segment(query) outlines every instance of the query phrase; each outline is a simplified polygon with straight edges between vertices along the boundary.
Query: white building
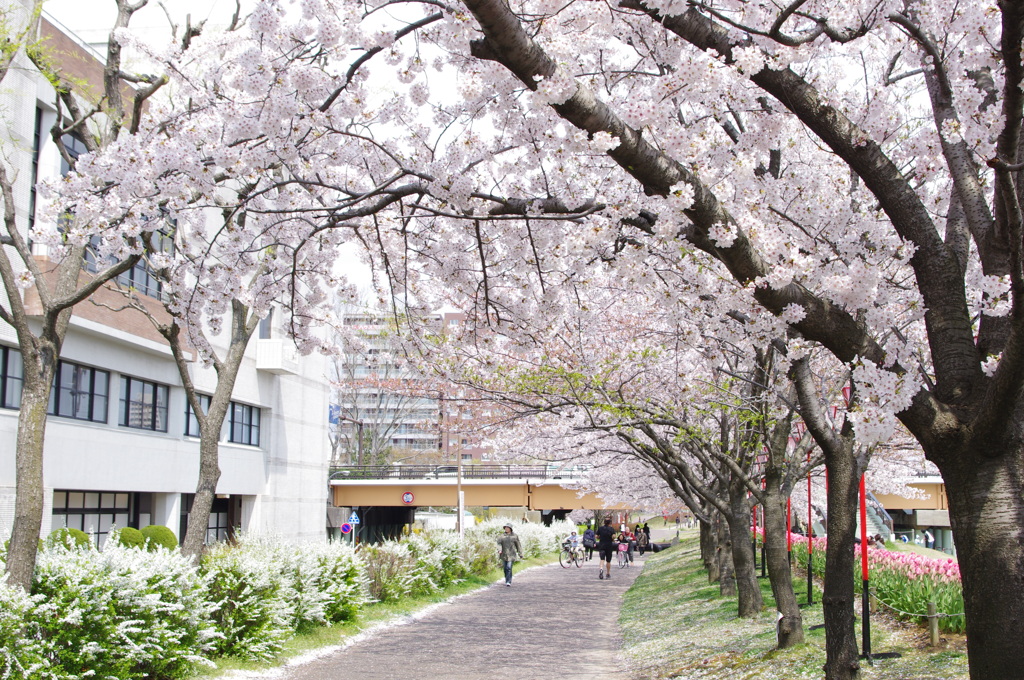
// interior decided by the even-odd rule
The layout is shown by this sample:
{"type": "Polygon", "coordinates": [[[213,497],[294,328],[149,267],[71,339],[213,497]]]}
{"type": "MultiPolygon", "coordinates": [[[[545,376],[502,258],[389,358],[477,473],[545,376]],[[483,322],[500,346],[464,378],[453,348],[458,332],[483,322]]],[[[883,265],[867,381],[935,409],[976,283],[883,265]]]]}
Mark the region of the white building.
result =
{"type": "MultiPolygon", "coordinates": [[[[455,400],[444,398],[446,386],[431,384],[409,367],[400,344],[394,340],[395,321],[383,313],[350,311],[342,314],[343,324],[362,341],[362,350],[346,352],[336,359],[331,372],[337,383],[332,402],[332,424],[337,442],[334,458],[335,465],[355,462],[360,458],[357,443],[360,427],[363,432],[363,462],[368,465],[386,462],[407,463],[430,463],[480,460],[483,452],[475,434],[470,434],[475,415],[455,400]]],[[[439,329],[458,324],[464,317],[460,313],[445,312],[423,320],[439,329]]]]}
{"type": "MultiPolygon", "coordinates": [[[[76,307],[64,345],[45,435],[44,479],[46,499],[42,534],[63,526],[79,527],[102,541],[111,526],[166,525],[181,538],[198,476],[199,440],[169,348],[142,313],[112,310],[86,302],[76,307]]],[[[324,538],[329,455],[327,364],[322,357],[302,357],[273,323],[265,323],[249,347],[233,393],[233,401],[220,443],[221,476],[207,539],[224,538],[230,529],[275,533],[294,541],[324,538]]],[[[19,60],[0,87],[0,114],[3,118],[2,147],[9,174],[16,173],[15,192],[18,225],[25,234],[35,214],[35,181],[61,173],[61,158],[48,132],[55,118],[53,88],[24,60],[19,60]]],[[[15,497],[15,449],[20,389],[20,355],[15,331],[0,320],[0,541],[11,535],[15,497]]],[[[101,82],[102,63],[67,31],[45,21],[44,32],[60,67],[86,82],[101,82]]],[[[195,362],[191,368],[198,390],[212,393],[216,375],[195,362]]],[[[142,267],[131,272],[134,287],[158,297],[161,292],[142,267]]],[[[120,295],[108,290],[96,297],[114,300],[120,295]]],[[[159,314],[163,309],[154,297],[151,305],[159,314]]],[[[37,247],[37,257],[45,261],[46,251],[37,247]]]]}

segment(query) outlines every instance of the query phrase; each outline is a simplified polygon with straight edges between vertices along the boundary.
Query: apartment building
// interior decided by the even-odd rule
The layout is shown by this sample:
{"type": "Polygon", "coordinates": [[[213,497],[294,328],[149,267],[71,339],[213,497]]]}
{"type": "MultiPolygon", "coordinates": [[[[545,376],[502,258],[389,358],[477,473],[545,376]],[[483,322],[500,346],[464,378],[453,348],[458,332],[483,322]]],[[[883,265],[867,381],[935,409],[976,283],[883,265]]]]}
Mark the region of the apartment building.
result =
{"type": "MultiPolygon", "coordinates": [[[[144,315],[131,310],[115,311],[120,293],[105,290],[74,309],[51,399],[45,438],[44,478],[46,503],[42,534],[63,526],[80,528],[101,544],[113,526],[165,525],[182,537],[198,476],[199,444],[197,423],[190,410],[169,348],[144,315]]],[[[209,541],[223,539],[233,530],[277,534],[292,540],[323,540],[327,491],[329,386],[325,358],[300,356],[271,314],[249,346],[232,396],[233,400],[220,440],[221,476],[207,537],[209,541]]],[[[26,234],[36,216],[36,182],[67,170],[49,133],[55,117],[53,88],[24,58],[19,60],[0,88],[0,114],[3,118],[2,149],[14,186],[18,226],[26,234]]],[[[15,449],[21,389],[21,357],[14,329],[0,321],[0,541],[10,536],[15,508],[15,449]]],[[[60,68],[81,82],[102,82],[102,59],[53,19],[44,19],[43,31],[52,57],[60,68]]],[[[140,266],[121,277],[142,294],[153,314],[163,314],[160,285],[140,266]]],[[[194,361],[189,369],[200,392],[211,393],[217,381],[213,371],[194,361]]],[[[48,257],[44,247],[36,245],[35,257],[44,263],[48,257]]],[[[34,292],[24,292],[30,309],[34,292]]],[[[74,153],[75,139],[66,140],[74,153]]]]}
{"type": "MultiPolygon", "coordinates": [[[[342,323],[362,341],[357,349],[346,352],[335,359],[330,373],[335,382],[331,410],[332,438],[334,442],[332,465],[401,463],[418,464],[469,462],[481,460],[486,453],[472,431],[476,415],[452,395],[452,387],[433,384],[410,367],[395,336],[394,318],[382,313],[349,310],[342,314],[342,323]]],[[[440,329],[460,324],[464,316],[454,312],[439,312],[424,321],[440,329]]]]}

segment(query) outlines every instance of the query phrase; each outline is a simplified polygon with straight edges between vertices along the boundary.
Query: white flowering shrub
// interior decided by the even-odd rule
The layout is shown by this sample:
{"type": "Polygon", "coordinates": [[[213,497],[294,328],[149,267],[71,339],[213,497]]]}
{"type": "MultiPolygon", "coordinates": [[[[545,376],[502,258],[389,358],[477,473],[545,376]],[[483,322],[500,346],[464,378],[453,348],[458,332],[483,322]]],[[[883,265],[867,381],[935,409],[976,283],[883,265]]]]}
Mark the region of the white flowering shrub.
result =
{"type": "Polygon", "coordinates": [[[411,536],[409,540],[410,548],[417,560],[417,564],[429,572],[431,584],[434,589],[444,588],[463,579],[470,573],[469,565],[463,558],[462,552],[463,542],[455,531],[435,531],[411,536]]]}
{"type": "Polygon", "coordinates": [[[218,606],[214,617],[223,636],[217,647],[218,654],[265,660],[276,655],[284,641],[294,633],[351,619],[367,600],[365,580],[361,566],[352,549],[348,545],[310,543],[292,546],[274,537],[243,535],[232,545],[217,545],[203,559],[203,569],[209,574],[211,598],[218,606]]]}
{"type": "Polygon", "coordinates": [[[215,607],[213,619],[221,636],[216,642],[215,653],[224,656],[234,656],[254,660],[269,660],[278,654],[284,642],[293,633],[291,600],[295,593],[278,565],[273,564],[277,551],[267,552],[254,549],[254,545],[242,543],[238,546],[223,544],[212,547],[202,559],[202,569],[208,580],[208,597],[215,607]]]}
{"type": "Polygon", "coordinates": [[[462,545],[462,559],[467,566],[468,572],[476,574],[483,574],[495,566],[497,551],[496,539],[499,533],[482,531],[475,527],[466,531],[462,545]]]}
{"type": "Polygon", "coordinates": [[[306,631],[318,626],[325,626],[352,619],[367,599],[364,580],[360,566],[351,547],[337,543],[282,547],[276,550],[275,564],[279,565],[293,592],[290,615],[291,627],[296,631],[306,631]]]}
{"type": "Polygon", "coordinates": [[[144,552],[111,544],[105,552],[57,546],[39,553],[32,596],[42,598],[36,610],[52,668],[50,677],[178,678],[192,675],[197,667],[210,663],[204,657],[212,648],[216,635],[210,616],[213,607],[204,597],[204,580],[189,560],[175,551],[144,552]]]}
{"type": "Polygon", "coordinates": [[[312,552],[320,566],[319,588],[327,596],[324,606],[324,615],[329,625],[353,619],[364,604],[368,602],[366,582],[361,563],[350,546],[338,542],[314,546],[312,552]]]}
{"type": "Polygon", "coordinates": [[[419,566],[407,542],[387,541],[381,543],[361,545],[359,553],[365,564],[367,583],[370,595],[374,600],[381,601],[395,600],[413,593],[418,585],[429,579],[419,566]]]}
{"type": "Polygon", "coordinates": [[[71,676],[53,672],[48,659],[49,651],[41,630],[38,608],[41,596],[32,597],[19,588],[11,587],[6,584],[6,575],[0,578],[0,679],[23,680],[70,678],[71,676]]]}

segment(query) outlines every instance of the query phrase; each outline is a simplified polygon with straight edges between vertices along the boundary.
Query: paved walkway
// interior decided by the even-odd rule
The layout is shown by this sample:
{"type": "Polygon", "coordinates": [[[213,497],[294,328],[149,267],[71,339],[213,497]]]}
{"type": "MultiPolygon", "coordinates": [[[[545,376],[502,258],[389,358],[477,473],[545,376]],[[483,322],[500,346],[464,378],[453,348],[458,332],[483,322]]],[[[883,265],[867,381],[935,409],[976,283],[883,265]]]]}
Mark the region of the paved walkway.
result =
{"type": "Polygon", "coordinates": [[[632,566],[621,570],[613,563],[611,580],[597,580],[596,557],[582,568],[564,569],[556,564],[528,569],[514,576],[512,588],[500,583],[458,599],[409,624],[393,627],[333,654],[289,668],[274,677],[289,680],[399,680],[561,680],[567,676],[599,680],[621,679],[625,670],[617,655],[621,643],[617,622],[622,596],[643,568],[643,558],[638,557],[632,566]]]}

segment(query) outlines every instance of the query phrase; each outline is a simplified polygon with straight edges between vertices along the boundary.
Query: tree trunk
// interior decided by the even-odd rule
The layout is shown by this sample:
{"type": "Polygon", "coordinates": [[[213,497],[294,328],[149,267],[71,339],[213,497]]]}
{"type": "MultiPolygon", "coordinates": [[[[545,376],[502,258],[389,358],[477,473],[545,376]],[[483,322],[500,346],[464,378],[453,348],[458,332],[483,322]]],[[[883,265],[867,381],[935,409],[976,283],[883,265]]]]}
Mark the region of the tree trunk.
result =
{"type": "Polygon", "coordinates": [[[856,517],[861,469],[852,450],[852,431],[850,437],[841,439],[841,445],[831,452],[826,450],[826,467],[828,475],[827,516],[828,524],[824,589],[822,598],[826,639],[826,657],[825,674],[826,680],[854,680],[861,676],[855,630],[854,549],[854,537],[856,529],[856,517]]]}
{"type": "Polygon", "coordinates": [[[205,428],[201,428],[199,476],[192,506],[189,513],[187,526],[181,549],[183,554],[198,558],[201,554],[204,547],[217,484],[221,475],[219,464],[219,442],[220,430],[225,418],[223,414],[215,424],[212,418],[208,418],[205,428]]]}
{"type": "Polygon", "coordinates": [[[765,481],[764,523],[765,549],[769,578],[777,609],[781,617],[777,623],[778,648],[785,648],[800,644],[805,640],[802,625],[802,617],[793,587],[791,567],[787,550],[786,527],[786,497],[780,490],[780,475],[778,470],[770,467],[766,474],[765,481]]]}
{"type": "Polygon", "coordinates": [[[728,528],[722,516],[718,514],[716,518],[717,559],[716,559],[720,589],[720,594],[725,597],[734,597],[736,593],[736,583],[733,562],[733,553],[728,528]]]}
{"type": "Polygon", "coordinates": [[[708,574],[709,583],[713,583],[719,581],[719,575],[717,553],[717,532],[715,531],[712,523],[701,520],[699,525],[700,531],[700,543],[701,557],[708,574]]]}
{"type": "Polygon", "coordinates": [[[9,584],[30,591],[32,584],[43,516],[44,502],[43,452],[48,406],[57,360],[57,351],[47,344],[41,351],[23,351],[24,379],[21,404],[19,415],[16,450],[16,495],[14,524],[6,564],[9,584]]]}
{"type": "Polygon", "coordinates": [[[970,676],[974,680],[1024,680],[1024,666],[1020,661],[1021,641],[1024,637],[1024,481],[1024,445],[1019,437],[1001,452],[991,446],[975,445],[945,457],[950,463],[940,467],[950,503],[950,516],[962,579],[970,676]]]}
{"type": "Polygon", "coordinates": [[[732,479],[729,490],[731,511],[728,518],[735,578],[738,595],[738,616],[743,617],[754,617],[763,610],[764,604],[755,568],[755,561],[750,538],[750,505],[746,496],[746,488],[740,479],[732,479]]]}

